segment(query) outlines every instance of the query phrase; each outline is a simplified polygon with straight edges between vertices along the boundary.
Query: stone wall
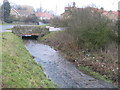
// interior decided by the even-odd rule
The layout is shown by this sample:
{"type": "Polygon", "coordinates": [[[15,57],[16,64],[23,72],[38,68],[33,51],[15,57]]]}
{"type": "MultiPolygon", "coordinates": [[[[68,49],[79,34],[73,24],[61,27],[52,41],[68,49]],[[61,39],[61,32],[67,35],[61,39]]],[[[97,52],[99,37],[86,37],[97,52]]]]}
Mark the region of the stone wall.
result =
{"type": "Polygon", "coordinates": [[[45,27],[41,26],[14,26],[12,30],[13,33],[17,35],[27,34],[31,34],[36,33],[40,35],[43,34],[47,34],[49,31],[49,29],[45,27]]]}

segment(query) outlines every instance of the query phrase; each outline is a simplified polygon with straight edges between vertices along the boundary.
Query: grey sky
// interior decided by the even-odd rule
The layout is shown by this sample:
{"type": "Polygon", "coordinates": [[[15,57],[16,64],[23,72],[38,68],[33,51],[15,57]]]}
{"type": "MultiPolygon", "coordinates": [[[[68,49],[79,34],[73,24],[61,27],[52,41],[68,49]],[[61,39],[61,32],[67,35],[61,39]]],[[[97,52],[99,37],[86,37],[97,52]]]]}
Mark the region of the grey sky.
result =
{"type": "MultiPolygon", "coordinates": [[[[52,10],[55,12],[57,12],[57,14],[60,14],[64,12],[64,7],[68,5],[68,3],[76,2],[76,6],[81,7],[87,6],[93,4],[95,4],[98,8],[102,7],[106,10],[114,10],[114,11],[118,10],[118,4],[119,0],[9,0],[10,2],[15,3],[19,5],[19,4],[22,5],[30,5],[34,7],[35,8],[39,8],[41,4],[41,7],[43,7],[43,9],[52,10]]],[[[3,0],[0,0],[0,2],[1,4],[3,0]]]]}

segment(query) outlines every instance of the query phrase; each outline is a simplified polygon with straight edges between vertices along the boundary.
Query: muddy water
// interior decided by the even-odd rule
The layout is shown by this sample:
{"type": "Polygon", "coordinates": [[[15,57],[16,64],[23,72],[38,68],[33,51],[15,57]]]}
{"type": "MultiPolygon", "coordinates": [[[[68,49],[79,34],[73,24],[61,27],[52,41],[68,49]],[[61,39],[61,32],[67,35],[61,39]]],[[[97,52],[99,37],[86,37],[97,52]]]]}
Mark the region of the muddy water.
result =
{"type": "Polygon", "coordinates": [[[41,44],[36,41],[30,40],[28,40],[25,45],[25,46],[32,56],[34,56],[37,63],[41,64],[42,67],[47,77],[53,82],[60,88],[110,88],[114,87],[110,84],[105,83],[102,81],[97,80],[89,76],[84,74],[77,69],[76,68],[73,64],[63,58],[58,51],[55,51],[54,49],[47,45],[41,44]]]}

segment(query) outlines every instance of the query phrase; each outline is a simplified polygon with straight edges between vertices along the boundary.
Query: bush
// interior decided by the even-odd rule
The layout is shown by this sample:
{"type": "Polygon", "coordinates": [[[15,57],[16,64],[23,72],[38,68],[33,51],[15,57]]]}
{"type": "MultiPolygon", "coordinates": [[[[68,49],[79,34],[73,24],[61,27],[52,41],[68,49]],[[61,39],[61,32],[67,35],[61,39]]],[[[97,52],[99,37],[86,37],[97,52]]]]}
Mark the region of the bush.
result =
{"type": "Polygon", "coordinates": [[[30,22],[34,23],[38,22],[38,18],[34,15],[36,14],[33,14],[29,15],[29,16],[25,18],[24,22],[29,23],[30,22]]]}
{"type": "Polygon", "coordinates": [[[94,8],[86,7],[88,8],[79,9],[75,8],[71,9],[69,14],[69,18],[65,19],[64,21],[62,20],[56,20],[59,21],[59,25],[61,25],[61,23],[65,25],[68,27],[70,27],[65,31],[68,33],[72,36],[74,37],[74,39],[78,45],[84,48],[93,49],[103,48],[104,49],[110,42],[115,41],[116,36],[112,27],[112,23],[107,17],[102,14],[102,12],[99,12],[92,9],[94,8]],[[65,24],[63,23],[66,23],[67,20],[67,24],[65,24]]]}
{"type": "Polygon", "coordinates": [[[50,20],[50,22],[51,24],[56,26],[57,27],[67,27],[68,25],[68,21],[63,19],[58,18],[60,17],[56,17],[50,20]]]}
{"type": "Polygon", "coordinates": [[[4,20],[6,23],[12,23],[13,21],[12,17],[9,17],[4,20]]]}

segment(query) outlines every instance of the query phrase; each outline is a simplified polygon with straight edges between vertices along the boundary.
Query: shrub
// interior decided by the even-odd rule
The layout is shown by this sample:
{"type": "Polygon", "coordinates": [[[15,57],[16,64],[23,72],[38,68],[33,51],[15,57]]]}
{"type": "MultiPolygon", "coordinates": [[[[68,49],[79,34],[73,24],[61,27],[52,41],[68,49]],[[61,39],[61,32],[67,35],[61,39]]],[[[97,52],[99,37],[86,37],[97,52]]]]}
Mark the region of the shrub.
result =
{"type": "Polygon", "coordinates": [[[68,25],[68,21],[60,18],[58,17],[56,17],[50,20],[50,22],[51,24],[57,27],[67,27],[68,25]]]}
{"type": "Polygon", "coordinates": [[[12,23],[13,22],[13,18],[11,16],[5,19],[6,24],[7,23],[12,23]]]}
{"type": "Polygon", "coordinates": [[[107,17],[102,14],[102,10],[101,12],[98,12],[98,10],[92,10],[95,8],[86,7],[88,8],[84,8],[80,9],[74,8],[70,9],[70,13],[67,15],[70,17],[64,20],[56,20],[61,27],[61,23],[68,27],[70,27],[65,31],[69,34],[74,37],[74,39],[78,45],[84,47],[82,48],[95,49],[101,48],[104,49],[110,42],[115,41],[116,35],[114,32],[113,27],[112,29],[113,25],[111,24],[113,24],[107,17]]]}

